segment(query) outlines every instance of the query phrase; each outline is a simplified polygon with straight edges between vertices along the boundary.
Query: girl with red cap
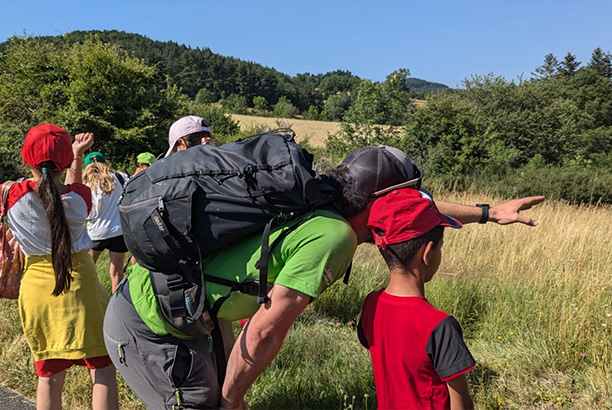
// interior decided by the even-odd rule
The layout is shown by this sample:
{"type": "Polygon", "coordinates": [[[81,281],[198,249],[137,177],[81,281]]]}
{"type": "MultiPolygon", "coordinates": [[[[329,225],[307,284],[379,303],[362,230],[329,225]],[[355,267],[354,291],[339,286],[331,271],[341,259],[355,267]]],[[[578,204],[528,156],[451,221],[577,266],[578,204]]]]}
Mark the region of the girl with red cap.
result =
{"type": "Polygon", "coordinates": [[[61,409],[61,397],[67,369],[75,364],[88,366],[93,382],[93,409],[118,408],[115,371],[104,345],[102,326],[108,295],[98,279],[94,262],[89,254],[91,241],[83,226],[91,207],[91,193],[89,188],[75,180],[80,173],[82,153],[93,144],[93,134],[78,134],[73,144],[67,131],[52,124],[42,124],[31,129],[27,134],[21,154],[24,161],[30,167],[32,178],[12,185],[8,193],[7,216],[9,225],[26,256],[26,262],[18,302],[21,322],[26,340],[33,354],[38,380],[37,409],[61,409]],[[70,167],[65,183],[74,182],[65,186],[60,181],[63,171],[70,167]]]}

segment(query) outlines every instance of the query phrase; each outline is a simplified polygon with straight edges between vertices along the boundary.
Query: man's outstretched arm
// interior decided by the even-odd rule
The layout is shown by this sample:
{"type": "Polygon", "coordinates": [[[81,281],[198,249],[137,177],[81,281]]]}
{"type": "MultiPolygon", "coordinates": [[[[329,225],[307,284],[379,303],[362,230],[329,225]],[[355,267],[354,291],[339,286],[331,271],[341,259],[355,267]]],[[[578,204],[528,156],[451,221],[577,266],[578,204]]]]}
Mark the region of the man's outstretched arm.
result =
{"type": "Polygon", "coordinates": [[[280,285],[275,285],[269,294],[270,301],[261,306],[242,331],[233,347],[228,362],[227,370],[222,392],[221,409],[246,408],[243,398],[246,392],[260,373],[268,366],[277,354],[291,325],[307,306],[311,298],[305,294],[280,285]]]}
{"type": "MultiPolygon", "coordinates": [[[[488,221],[495,222],[501,225],[505,225],[515,223],[522,223],[531,226],[536,226],[539,222],[532,218],[520,214],[520,211],[526,210],[544,201],[545,196],[533,196],[510,200],[499,205],[493,206],[489,209],[489,216],[488,221]]],[[[482,215],[482,211],[480,207],[450,203],[451,202],[435,201],[441,213],[446,214],[458,220],[464,224],[479,222],[482,215]]]]}

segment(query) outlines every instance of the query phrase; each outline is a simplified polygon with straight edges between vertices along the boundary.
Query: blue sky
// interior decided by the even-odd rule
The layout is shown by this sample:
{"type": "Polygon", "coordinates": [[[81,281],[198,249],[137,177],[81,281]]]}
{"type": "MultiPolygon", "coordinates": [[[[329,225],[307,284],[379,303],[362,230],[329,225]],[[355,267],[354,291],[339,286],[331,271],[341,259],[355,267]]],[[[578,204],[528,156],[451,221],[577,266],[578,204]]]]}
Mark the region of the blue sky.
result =
{"type": "Polygon", "coordinates": [[[512,81],[522,74],[526,79],[543,62],[545,54],[553,52],[560,60],[569,51],[586,64],[596,46],[612,53],[612,1],[606,0],[413,0],[409,1],[393,0],[363,1],[359,0],[308,0],[262,1],[258,0],[190,1],[175,0],[59,1],[0,0],[0,42],[15,34],[54,35],[76,30],[113,29],[142,34],[156,40],[175,42],[201,48],[208,47],[216,53],[259,63],[291,75],[304,72],[323,73],[339,69],[376,81],[383,81],[386,75],[399,68],[408,68],[414,77],[458,87],[464,79],[476,74],[483,75],[492,72],[512,81]]]}

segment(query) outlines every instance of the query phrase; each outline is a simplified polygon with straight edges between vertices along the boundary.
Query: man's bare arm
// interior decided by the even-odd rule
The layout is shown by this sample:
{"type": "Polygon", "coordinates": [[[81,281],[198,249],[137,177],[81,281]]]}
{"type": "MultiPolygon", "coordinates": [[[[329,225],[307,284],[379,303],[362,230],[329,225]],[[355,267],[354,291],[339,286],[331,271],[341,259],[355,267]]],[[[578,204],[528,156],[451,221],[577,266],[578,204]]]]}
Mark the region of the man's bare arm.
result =
{"type": "Polygon", "coordinates": [[[221,409],[244,408],[243,398],[246,392],[260,373],[268,366],[277,354],[291,325],[307,306],[310,300],[310,296],[280,285],[275,285],[269,294],[270,300],[259,309],[242,331],[235,343],[229,358],[227,370],[222,392],[221,409]]]}
{"type": "MultiPolygon", "coordinates": [[[[505,225],[515,223],[522,223],[531,226],[536,226],[539,221],[527,216],[521,215],[520,211],[529,209],[545,200],[545,196],[534,196],[510,200],[499,205],[493,206],[489,209],[489,217],[488,221],[495,222],[501,225],[505,225]]],[[[464,224],[479,222],[482,215],[482,211],[480,207],[472,206],[440,201],[435,202],[441,212],[457,219],[464,224]]]]}

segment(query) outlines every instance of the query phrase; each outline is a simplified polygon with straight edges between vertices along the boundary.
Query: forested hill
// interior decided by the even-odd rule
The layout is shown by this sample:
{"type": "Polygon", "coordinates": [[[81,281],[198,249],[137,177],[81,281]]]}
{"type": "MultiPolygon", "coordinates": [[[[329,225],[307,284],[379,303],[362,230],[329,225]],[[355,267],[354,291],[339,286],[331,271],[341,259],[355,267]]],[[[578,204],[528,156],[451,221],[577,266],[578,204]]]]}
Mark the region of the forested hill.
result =
{"type": "MultiPolygon", "coordinates": [[[[344,92],[349,92],[362,80],[350,72],[339,70],[322,74],[299,74],[293,77],[257,63],[224,56],[214,53],[208,48],[193,48],[170,41],[165,42],[153,40],[143,35],[112,30],[110,31],[74,31],[61,36],[45,37],[48,41],[55,42],[82,43],[93,36],[106,43],[114,44],[136,57],[143,59],[149,65],[156,65],[162,82],[168,76],[171,82],[181,87],[183,92],[193,98],[200,94],[201,102],[211,102],[226,98],[233,94],[244,97],[248,105],[252,105],[253,98],[259,96],[265,98],[268,103],[276,104],[283,95],[301,111],[307,110],[311,105],[321,106],[326,96],[344,92]]],[[[423,97],[421,94],[448,89],[446,85],[413,78],[407,78],[407,85],[416,97],[423,97]]],[[[1,52],[6,42],[0,45],[1,52]]]]}

